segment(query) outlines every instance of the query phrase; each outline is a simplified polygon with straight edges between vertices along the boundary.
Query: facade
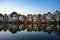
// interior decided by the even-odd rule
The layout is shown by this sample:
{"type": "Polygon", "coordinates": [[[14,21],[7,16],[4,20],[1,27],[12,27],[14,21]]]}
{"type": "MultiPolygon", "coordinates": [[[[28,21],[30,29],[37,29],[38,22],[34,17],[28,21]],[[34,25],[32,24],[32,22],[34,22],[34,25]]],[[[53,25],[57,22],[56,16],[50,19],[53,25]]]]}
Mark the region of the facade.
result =
{"type": "Polygon", "coordinates": [[[17,22],[18,20],[18,14],[16,12],[12,12],[10,15],[10,21],[13,22],[17,22]]]}
{"type": "Polygon", "coordinates": [[[18,22],[31,23],[40,23],[52,21],[60,21],[60,11],[57,11],[53,12],[53,14],[49,12],[46,14],[41,14],[43,15],[39,14],[33,14],[35,15],[29,14],[26,16],[19,14],[16,13],[18,12],[12,12],[10,15],[4,14],[4,17],[0,12],[0,21],[3,22],[18,22]]]}
{"type": "Polygon", "coordinates": [[[59,11],[55,11],[57,12],[57,21],[60,21],[60,12],[59,11]]]}
{"type": "Polygon", "coordinates": [[[41,21],[41,14],[38,14],[38,18],[37,21],[40,25],[41,21]]]}
{"type": "Polygon", "coordinates": [[[24,23],[25,21],[25,16],[24,15],[20,15],[19,18],[19,22],[24,23]]]}
{"type": "Polygon", "coordinates": [[[9,14],[8,17],[9,21],[7,22],[11,22],[13,20],[9,17],[11,16],[9,14]]]}
{"type": "Polygon", "coordinates": [[[42,23],[46,23],[47,21],[46,17],[47,15],[48,14],[44,14],[42,15],[41,16],[41,21],[42,23]]]}
{"type": "Polygon", "coordinates": [[[55,20],[53,16],[50,12],[48,12],[46,17],[47,21],[47,22],[52,21],[54,21],[55,20]]]}
{"type": "Polygon", "coordinates": [[[0,22],[3,22],[3,16],[0,12],[0,22]]]}
{"type": "Polygon", "coordinates": [[[26,17],[26,22],[28,23],[32,23],[33,17],[33,15],[32,14],[28,14],[26,17]]]}
{"type": "Polygon", "coordinates": [[[58,21],[60,20],[60,12],[58,11],[54,12],[53,12],[55,20],[58,21]]]}
{"type": "Polygon", "coordinates": [[[34,14],[33,17],[33,23],[37,23],[38,15],[34,14]]]}
{"type": "Polygon", "coordinates": [[[4,22],[8,22],[9,20],[8,15],[6,14],[4,14],[4,22]]]}

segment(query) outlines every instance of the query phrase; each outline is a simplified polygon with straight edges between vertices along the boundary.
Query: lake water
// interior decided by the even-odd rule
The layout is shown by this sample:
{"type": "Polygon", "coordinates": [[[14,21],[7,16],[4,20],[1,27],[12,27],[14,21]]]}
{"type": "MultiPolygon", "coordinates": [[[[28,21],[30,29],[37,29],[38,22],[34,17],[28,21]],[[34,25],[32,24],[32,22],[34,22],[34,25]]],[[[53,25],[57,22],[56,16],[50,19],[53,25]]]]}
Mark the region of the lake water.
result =
{"type": "MultiPolygon", "coordinates": [[[[0,28],[0,40],[60,40],[60,26],[59,25],[44,25],[44,24],[42,24],[43,26],[42,26],[40,31],[37,31],[37,29],[35,31],[31,31],[31,30],[30,31],[27,31],[27,28],[25,30],[21,30],[21,31],[15,31],[14,27],[15,28],[15,26],[17,26],[17,25],[11,25],[11,24],[6,25],[6,24],[0,24],[0,27],[3,27],[2,29],[0,28]],[[8,27],[12,26],[13,27],[14,31],[11,32],[11,31],[9,31],[11,29],[7,28],[8,27]],[[4,26],[5,25],[5,26],[4,26]],[[10,25],[10,26],[9,25],[10,25]],[[7,29],[7,30],[6,30],[7,29]]],[[[25,24],[22,24],[20,26],[25,24]]],[[[30,23],[29,26],[31,26],[30,23]]],[[[36,24],[35,25],[36,25],[36,24]]]]}

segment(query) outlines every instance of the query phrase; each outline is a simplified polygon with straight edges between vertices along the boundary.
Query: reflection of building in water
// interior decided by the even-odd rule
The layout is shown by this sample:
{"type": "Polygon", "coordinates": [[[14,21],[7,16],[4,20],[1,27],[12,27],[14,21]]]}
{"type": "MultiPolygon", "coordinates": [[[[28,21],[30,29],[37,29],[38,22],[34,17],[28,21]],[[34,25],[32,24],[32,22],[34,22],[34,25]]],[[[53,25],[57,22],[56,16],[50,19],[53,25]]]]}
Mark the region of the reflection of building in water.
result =
{"type": "Polygon", "coordinates": [[[41,27],[41,31],[46,31],[46,24],[41,24],[42,26],[41,27]]]}
{"type": "Polygon", "coordinates": [[[60,25],[56,25],[56,26],[55,30],[60,32],[60,25]]]}
{"type": "Polygon", "coordinates": [[[8,29],[10,32],[14,32],[13,33],[18,31],[18,25],[14,24],[9,24],[8,29]]]}
{"type": "Polygon", "coordinates": [[[32,24],[28,24],[26,25],[27,31],[32,31],[33,25],[32,24]]]}
{"type": "Polygon", "coordinates": [[[8,24],[7,23],[3,23],[3,30],[6,31],[8,30],[8,24]]]}
{"type": "Polygon", "coordinates": [[[37,24],[37,31],[41,31],[42,25],[41,24],[37,24]]]}
{"type": "Polygon", "coordinates": [[[60,35],[60,25],[56,25],[44,24],[15,24],[11,23],[13,24],[4,23],[2,24],[0,24],[0,30],[1,32],[3,28],[4,31],[8,31],[7,30],[13,33],[16,33],[18,31],[25,31],[23,30],[27,29],[27,31],[39,31],[40,32],[41,31],[46,32],[50,33],[48,34],[54,33],[58,35],[60,35]]]}
{"type": "Polygon", "coordinates": [[[37,31],[38,30],[37,27],[38,29],[37,24],[33,24],[33,31],[37,31]]]}
{"type": "Polygon", "coordinates": [[[26,26],[25,28],[25,24],[20,24],[19,27],[19,31],[20,31],[23,30],[21,31],[25,30],[26,26]]]}
{"type": "Polygon", "coordinates": [[[53,33],[58,34],[56,35],[60,35],[60,25],[56,25],[56,26],[53,33]]]}
{"type": "Polygon", "coordinates": [[[46,31],[50,34],[52,34],[50,33],[54,31],[54,29],[55,25],[49,25],[47,23],[46,31]]]}
{"type": "Polygon", "coordinates": [[[3,24],[0,24],[0,30],[1,32],[3,28],[3,24]]]}

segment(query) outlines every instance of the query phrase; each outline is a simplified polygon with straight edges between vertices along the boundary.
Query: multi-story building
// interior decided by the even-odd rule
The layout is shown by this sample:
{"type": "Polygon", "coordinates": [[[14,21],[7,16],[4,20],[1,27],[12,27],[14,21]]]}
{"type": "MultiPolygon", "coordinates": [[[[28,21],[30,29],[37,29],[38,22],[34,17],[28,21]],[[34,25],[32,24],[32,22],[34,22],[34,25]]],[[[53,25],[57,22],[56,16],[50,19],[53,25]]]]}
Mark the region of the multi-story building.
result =
{"type": "Polygon", "coordinates": [[[38,15],[34,14],[33,17],[33,23],[37,23],[38,15]]]}
{"type": "Polygon", "coordinates": [[[53,12],[55,20],[58,21],[60,20],[60,12],[58,11],[54,12],[53,12]]]}
{"type": "Polygon", "coordinates": [[[7,22],[11,22],[11,19],[9,14],[8,17],[9,21],[7,22]]]}
{"type": "Polygon", "coordinates": [[[60,19],[60,11],[57,11],[53,12],[53,14],[49,12],[47,14],[43,14],[43,15],[40,14],[36,15],[38,14],[31,15],[33,14],[29,14],[26,16],[19,14],[16,13],[18,12],[12,12],[10,15],[4,14],[4,17],[0,12],[0,21],[3,22],[19,22],[23,23],[21,22],[26,23],[42,23],[40,22],[44,23],[43,22],[55,21],[59,21],[60,19]]]}
{"type": "Polygon", "coordinates": [[[37,21],[39,25],[41,22],[41,14],[38,14],[38,18],[37,21]]]}
{"type": "Polygon", "coordinates": [[[3,22],[3,16],[0,12],[0,22],[3,22]]]}
{"type": "Polygon", "coordinates": [[[47,21],[46,17],[47,15],[48,14],[45,14],[41,15],[41,23],[46,23],[47,21]]]}
{"type": "Polygon", "coordinates": [[[51,14],[53,13],[48,12],[46,18],[48,23],[49,21],[53,22],[55,20],[53,15],[51,14]]]}
{"type": "Polygon", "coordinates": [[[8,15],[6,14],[4,14],[4,22],[8,22],[9,20],[8,15]]]}
{"type": "Polygon", "coordinates": [[[28,23],[32,23],[33,19],[33,18],[32,14],[28,14],[26,18],[26,22],[28,23]]]}
{"type": "Polygon", "coordinates": [[[16,12],[12,12],[10,15],[10,22],[17,22],[18,20],[18,14],[16,12]]]}
{"type": "Polygon", "coordinates": [[[60,12],[58,11],[56,11],[57,15],[57,17],[56,21],[60,21],[60,12]]]}
{"type": "Polygon", "coordinates": [[[25,23],[25,16],[23,15],[19,15],[19,22],[21,23],[25,23]]]}

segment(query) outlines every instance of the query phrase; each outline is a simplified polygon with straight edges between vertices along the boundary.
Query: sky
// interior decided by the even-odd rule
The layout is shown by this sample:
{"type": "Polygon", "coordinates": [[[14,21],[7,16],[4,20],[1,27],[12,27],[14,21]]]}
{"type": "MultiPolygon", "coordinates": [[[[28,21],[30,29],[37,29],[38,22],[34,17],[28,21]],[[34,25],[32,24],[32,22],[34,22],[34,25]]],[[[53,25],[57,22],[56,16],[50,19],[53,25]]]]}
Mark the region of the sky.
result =
{"type": "Polygon", "coordinates": [[[14,11],[23,15],[32,14],[43,14],[49,12],[53,12],[57,10],[60,11],[60,0],[0,0],[0,13],[4,14],[8,14],[8,15],[12,12],[14,11]]]}

